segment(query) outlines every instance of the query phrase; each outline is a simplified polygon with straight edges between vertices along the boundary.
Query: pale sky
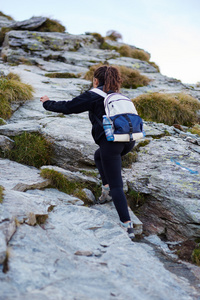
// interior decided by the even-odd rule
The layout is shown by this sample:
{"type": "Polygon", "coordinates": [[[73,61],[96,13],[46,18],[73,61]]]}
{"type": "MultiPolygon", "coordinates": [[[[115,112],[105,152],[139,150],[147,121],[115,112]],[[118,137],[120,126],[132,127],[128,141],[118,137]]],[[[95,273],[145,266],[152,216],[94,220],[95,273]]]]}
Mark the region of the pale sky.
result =
{"type": "Polygon", "coordinates": [[[11,16],[18,21],[22,21],[33,16],[44,16],[59,20],[66,28],[66,31],[72,34],[83,34],[86,32],[97,32],[104,36],[108,30],[117,30],[123,37],[123,42],[143,49],[147,51],[151,54],[151,60],[158,64],[162,74],[179,79],[184,83],[195,83],[200,82],[200,0],[103,0],[99,1],[85,0],[35,0],[32,2],[25,0],[11,0],[5,1],[1,0],[0,10],[4,13],[11,16]]]}

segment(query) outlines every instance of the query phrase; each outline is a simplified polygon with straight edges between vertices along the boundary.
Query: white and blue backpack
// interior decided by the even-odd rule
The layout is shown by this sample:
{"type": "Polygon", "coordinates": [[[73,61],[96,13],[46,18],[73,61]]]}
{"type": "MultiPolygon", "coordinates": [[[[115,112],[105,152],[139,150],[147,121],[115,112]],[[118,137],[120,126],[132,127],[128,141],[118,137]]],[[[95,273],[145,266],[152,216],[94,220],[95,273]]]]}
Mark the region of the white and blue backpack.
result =
{"type": "Polygon", "coordinates": [[[144,137],[143,126],[143,122],[141,118],[138,114],[136,109],[133,103],[129,98],[125,96],[120,93],[115,93],[107,94],[101,90],[97,88],[92,88],[94,89],[89,90],[98,94],[104,98],[104,105],[107,118],[109,118],[112,124],[113,135],[114,137],[114,142],[125,142],[134,141],[140,139],[144,137]]]}

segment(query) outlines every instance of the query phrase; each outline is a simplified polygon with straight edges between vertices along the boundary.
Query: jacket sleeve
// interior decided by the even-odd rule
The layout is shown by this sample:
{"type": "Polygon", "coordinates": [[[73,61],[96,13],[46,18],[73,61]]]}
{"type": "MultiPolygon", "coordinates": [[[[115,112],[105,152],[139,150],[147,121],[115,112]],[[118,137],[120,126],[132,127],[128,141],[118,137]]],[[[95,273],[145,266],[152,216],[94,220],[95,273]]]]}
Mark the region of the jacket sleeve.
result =
{"type": "Polygon", "coordinates": [[[91,104],[92,106],[91,99],[91,94],[87,91],[82,94],[76,97],[69,101],[54,101],[50,100],[46,101],[43,103],[43,107],[47,110],[60,113],[69,114],[75,113],[79,113],[91,110],[91,104]]]}

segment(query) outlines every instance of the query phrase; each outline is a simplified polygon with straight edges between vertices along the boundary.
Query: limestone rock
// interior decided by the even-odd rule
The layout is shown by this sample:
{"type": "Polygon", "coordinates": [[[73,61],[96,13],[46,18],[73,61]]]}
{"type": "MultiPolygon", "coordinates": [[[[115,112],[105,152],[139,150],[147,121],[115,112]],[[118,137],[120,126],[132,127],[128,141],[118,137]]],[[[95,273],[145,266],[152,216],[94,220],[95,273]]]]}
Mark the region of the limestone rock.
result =
{"type": "MultiPolygon", "coordinates": [[[[7,61],[12,62],[16,62],[23,58],[29,60],[33,59],[33,55],[36,57],[40,57],[49,56],[49,50],[56,51],[72,51],[71,53],[73,56],[73,49],[77,50],[80,48],[89,48],[87,47],[95,48],[99,48],[98,42],[92,36],[78,35],[72,35],[68,33],[47,32],[25,31],[17,31],[13,30],[6,33],[5,39],[3,44],[2,55],[7,56],[7,61]]],[[[60,58],[65,59],[66,58],[60,58]]]]}
{"type": "Polygon", "coordinates": [[[171,137],[164,137],[152,141],[139,152],[138,161],[132,166],[132,170],[127,171],[126,178],[128,178],[128,184],[130,188],[144,195],[146,200],[145,204],[141,206],[140,210],[142,219],[148,220],[146,226],[151,231],[155,225],[162,228],[162,232],[166,234],[167,238],[172,239],[198,237],[200,233],[200,214],[199,210],[200,198],[200,183],[199,179],[200,169],[200,160],[199,153],[190,150],[187,143],[179,138],[171,137]]]}
{"type": "Polygon", "coordinates": [[[0,149],[3,151],[10,150],[12,149],[14,145],[14,141],[11,139],[5,136],[0,135],[0,149]]]}
{"type": "Polygon", "coordinates": [[[142,61],[138,59],[127,57],[119,57],[121,58],[111,59],[108,60],[109,64],[115,65],[124,66],[134,69],[136,69],[141,72],[146,73],[157,73],[158,71],[151,65],[147,62],[146,61],[142,61]]]}
{"type": "Polygon", "coordinates": [[[12,25],[13,21],[8,19],[7,17],[0,16],[0,31],[2,27],[8,27],[11,23],[12,25]]]}
{"type": "Polygon", "coordinates": [[[40,187],[44,187],[46,184],[46,180],[41,177],[40,174],[39,170],[33,167],[31,167],[25,166],[16,162],[11,161],[7,159],[1,159],[0,157],[0,185],[1,185],[6,189],[17,189],[21,183],[21,188],[18,189],[24,190],[23,191],[28,189],[29,185],[30,189],[35,185],[38,189],[40,185],[40,187]]]}
{"type": "Polygon", "coordinates": [[[162,263],[156,257],[151,247],[144,244],[131,242],[124,231],[102,213],[85,207],[69,206],[61,206],[49,214],[48,223],[44,226],[45,230],[39,226],[32,227],[25,224],[19,227],[10,244],[12,250],[9,263],[9,272],[0,276],[1,296],[5,299],[14,295],[16,300],[32,298],[53,300],[55,297],[71,299],[111,299],[115,294],[116,299],[134,299],[149,299],[150,294],[154,298],[166,300],[173,299],[193,300],[198,295],[185,278],[179,278],[164,268],[162,263]],[[98,255],[87,256],[98,251],[98,255]],[[108,242],[109,246],[105,247],[101,245],[108,242]],[[74,255],[74,253],[81,254],[83,255],[74,255]],[[151,280],[148,278],[151,273],[151,280]]]}
{"type": "Polygon", "coordinates": [[[86,188],[84,188],[83,191],[86,195],[87,199],[88,202],[94,204],[96,203],[96,200],[94,195],[91,190],[90,190],[86,188]]]}
{"type": "Polygon", "coordinates": [[[7,248],[5,238],[2,232],[0,230],[0,263],[1,265],[4,261],[6,256],[6,252],[7,248]]]}
{"type": "MultiPolygon", "coordinates": [[[[5,258],[5,251],[8,246],[10,250],[7,274],[0,272],[0,289],[2,299],[39,300],[72,299],[126,299],[147,300],[152,299],[173,300],[180,299],[187,300],[198,299],[199,293],[197,270],[192,273],[190,268],[181,262],[170,252],[166,243],[160,241],[158,237],[153,236],[133,242],[130,241],[125,230],[121,228],[116,210],[113,203],[85,207],[82,200],[48,187],[49,182],[42,178],[38,169],[21,165],[6,159],[0,159],[0,183],[5,189],[5,197],[0,207],[0,225],[2,262],[5,258]],[[166,262],[160,251],[171,259],[166,262]]],[[[115,51],[101,50],[96,39],[90,35],[71,35],[67,33],[45,33],[21,30],[17,31],[12,30],[6,34],[2,54],[10,62],[20,62],[19,66],[11,65],[0,60],[0,70],[6,74],[13,72],[19,74],[23,82],[33,85],[35,92],[34,99],[25,103],[18,107],[6,125],[0,126],[0,134],[9,137],[25,132],[39,132],[53,141],[55,153],[53,166],[44,166],[57,170],[69,178],[83,182],[89,180],[96,186],[100,180],[83,176],[78,170],[89,166],[94,167],[93,154],[97,148],[91,136],[91,127],[87,113],[63,116],[63,115],[45,111],[38,98],[46,94],[54,101],[69,100],[90,88],[91,82],[80,78],[65,79],[44,77],[46,72],[69,72],[84,75],[91,64],[108,61],[137,69],[152,79],[149,85],[135,89],[122,89],[122,93],[132,98],[144,93],[153,92],[186,92],[200,99],[200,90],[183,84],[175,79],[164,76],[146,62],[120,57],[115,51]],[[30,61],[33,65],[22,64],[30,61]]],[[[155,233],[176,241],[199,236],[200,217],[199,212],[199,161],[200,149],[198,136],[187,134],[187,128],[178,132],[171,126],[145,121],[146,138],[150,144],[139,148],[138,161],[132,165],[132,169],[123,169],[123,177],[124,185],[144,196],[137,210],[137,216],[129,209],[134,225],[134,232],[138,235],[142,234],[144,225],[145,233],[155,233]],[[162,137],[167,130],[171,136],[162,137]]],[[[0,264],[1,272],[4,267],[0,264]]]]}
{"type": "Polygon", "coordinates": [[[67,180],[72,181],[80,182],[84,183],[88,182],[94,184],[99,184],[99,180],[93,177],[84,175],[85,174],[81,174],[81,172],[72,172],[56,166],[46,165],[48,166],[42,166],[41,169],[42,170],[46,169],[53,170],[63,175],[64,175],[67,180]]]}
{"type": "Polygon", "coordinates": [[[4,236],[6,243],[8,243],[12,237],[15,232],[16,232],[17,224],[16,220],[14,219],[10,221],[9,220],[5,221],[4,220],[1,224],[0,222],[0,232],[4,234],[4,236]]]}
{"type": "Polygon", "coordinates": [[[9,25],[10,28],[17,30],[32,30],[36,29],[42,25],[47,19],[46,17],[32,17],[32,18],[22,21],[14,22],[9,25]]]}

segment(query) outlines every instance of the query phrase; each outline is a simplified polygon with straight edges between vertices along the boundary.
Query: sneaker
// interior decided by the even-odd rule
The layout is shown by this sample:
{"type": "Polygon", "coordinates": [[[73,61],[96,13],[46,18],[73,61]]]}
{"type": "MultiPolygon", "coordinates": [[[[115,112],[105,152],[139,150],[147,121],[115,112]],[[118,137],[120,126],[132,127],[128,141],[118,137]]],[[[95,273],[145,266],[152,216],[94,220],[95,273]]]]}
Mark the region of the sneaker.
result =
{"type": "Polygon", "coordinates": [[[112,201],[112,198],[110,194],[110,188],[108,187],[102,186],[102,193],[100,197],[99,198],[99,202],[100,204],[104,204],[104,203],[112,201]]]}
{"type": "Polygon", "coordinates": [[[133,224],[130,220],[130,222],[126,223],[121,222],[121,225],[125,228],[126,228],[128,235],[131,240],[133,240],[135,237],[133,226],[133,224]]]}

